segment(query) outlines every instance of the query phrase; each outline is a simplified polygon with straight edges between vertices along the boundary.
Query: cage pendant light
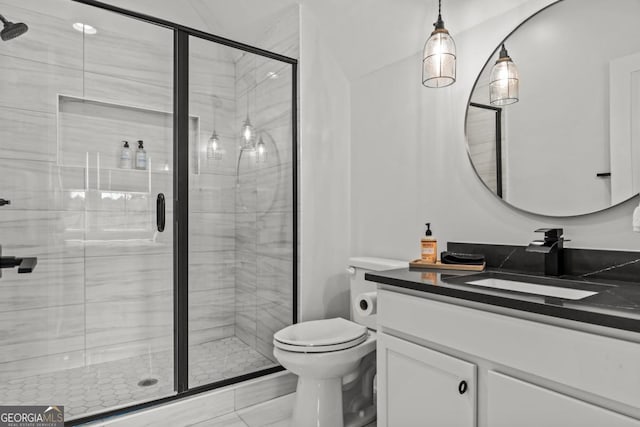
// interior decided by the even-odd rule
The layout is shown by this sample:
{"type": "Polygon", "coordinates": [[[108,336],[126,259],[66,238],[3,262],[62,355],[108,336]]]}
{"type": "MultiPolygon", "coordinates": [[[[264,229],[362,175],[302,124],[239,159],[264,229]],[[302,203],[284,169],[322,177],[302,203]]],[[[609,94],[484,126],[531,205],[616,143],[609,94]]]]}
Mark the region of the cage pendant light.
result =
{"type": "Polygon", "coordinates": [[[214,129],[208,141],[207,146],[207,159],[212,160],[221,160],[223,157],[223,150],[220,141],[219,137],[216,131],[216,118],[217,106],[218,101],[217,96],[214,95],[213,100],[213,125],[214,129]]]}
{"type": "Polygon", "coordinates": [[[265,144],[261,135],[256,145],[256,162],[259,163],[265,163],[267,155],[266,148],[265,144]]]}
{"type": "Polygon", "coordinates": [[[214,128],[214,130],[210,137],[208,141],[207,150],[207,159],[216,160],[222,160],[223,156],[222,149],[221,149],[219,137],[217,133],[214,128]]]}
{"type": "Polygon", "coordinates": [[[512,104],[519,101],[519,73],[517,67],[509,56],[503,43],[499,56],[491,71],[490,78],[490,104],[500,106],[512,104]]]}
{"type": "MultiPolygon", "coordinates": [[[[255,150],[255,138],[256,134],[255,129],[251,122],[249,115],[250,98],[251,84],[255,85],[253,89],[257,92],[257,87],[258,85],[256,73],[257,73],[256,68],[257,70],[256,60],[254,60],[254,78],[252,83],[250,82],[247,86],[246,94],[247,100],[247,113],[246,118],[242,124],[241,133],[241,148],[248,151],[252,151],[255,150]]],[[[257,105],[257,95],[255,98],[255,102],[257,105]]]]}
{"type": "Polygon", "coordinates": [[[251,123],[248,112],[242,127],[241,136],[242,134],[242,147],[246,149],[252,149],[254,141],[254,129],[251,123]]]}
{"type": "Polygon", "coordinates": [[[455,42],[445,27],[441,15],[441,0],[439,0],[438,15],[437,22],[433,24],[435,28],[426,42],[424,47],[422,69],[422,84],[427,87],[436,88],[445,87],[454,83],[456,79],[456,51],[455,42]]]}
{"type": "Polygon", "coordinates": [[[241,143],[242,148],[249,150],[253,149],[255,141],[254,140],[255,134],[253,125],[251,123],[249,116],[249,89],[247,89],[247,113],[245,121],[243,123],[241,131],[241,143]]]}

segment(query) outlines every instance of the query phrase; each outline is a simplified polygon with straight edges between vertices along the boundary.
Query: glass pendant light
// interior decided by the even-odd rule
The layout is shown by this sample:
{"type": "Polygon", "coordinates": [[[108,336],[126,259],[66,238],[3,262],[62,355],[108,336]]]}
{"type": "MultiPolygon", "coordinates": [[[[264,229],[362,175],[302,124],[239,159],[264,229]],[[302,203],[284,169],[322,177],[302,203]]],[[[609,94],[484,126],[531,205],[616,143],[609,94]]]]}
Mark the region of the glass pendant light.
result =
{"type": "Polygon", "coordinates": [[[243,148],[248,149],[253,148],[254,130],[252,125],[247,110],[247,115],[245,120],[242,126],[242,131],[241,135],[243,148]]]}
{"type": "Polygon", "coordinates": [[[264,163],[266,160],[267,153],[266,152],[266,148],[265,144],[261,135],[257,144],[256,145],[256,162],[259,163],[264,163]]]}
{"type": "Polygon", "coordinates": [[[216,121],[217,103],[218,101],[216,96],[214,96],[213,111],[213,123],[214,129],[208,141],[207,148],[207,159],[216,160],[221,160],[223,156],[223,152],[218,135],[216,131],[216,121]]]}
{"type": "Polygon", "coordinates": [[[490,78],[490,104],[501,106],[512,104],[519,101],[519,74],[516,66],[509,55],[503,43],[500,52],[499,57],[491,71],[490,78]]]}
{"type": "Polygon", "coordinates": [[[441,16],[441,0],[439,0],[438,20],[434,25],[434,30],[425,44],[423,53],[422,76],[422,82],[424,86],[434,88],[446,87],[454,83],[456,79],[456,49],[454,40],[444,26],[444,23],[441,16]]]}
{"type": "Polygon", "coordinates": [[[223,156],[220,144],[219,138],[215,130],[214,130],[211,136],[208,141],[207,150],[207,158],[214,160],[221,160],[223,156]]]}
{"type": "MultiPolygon", "coordinates": [[[[251,122],[249,117],[250,95],[250,85],[247,85],[246,96],[247,105],[246,107],[247,113],[246,118],[242,126],[241,133],[241,148],[252,151],[255,149],[255,130],[251,122]]],[[[254,90],[257,90],[257,79],[255,74],[257,66],[254,61],[254,80],[255,86],[254,90]]]]}

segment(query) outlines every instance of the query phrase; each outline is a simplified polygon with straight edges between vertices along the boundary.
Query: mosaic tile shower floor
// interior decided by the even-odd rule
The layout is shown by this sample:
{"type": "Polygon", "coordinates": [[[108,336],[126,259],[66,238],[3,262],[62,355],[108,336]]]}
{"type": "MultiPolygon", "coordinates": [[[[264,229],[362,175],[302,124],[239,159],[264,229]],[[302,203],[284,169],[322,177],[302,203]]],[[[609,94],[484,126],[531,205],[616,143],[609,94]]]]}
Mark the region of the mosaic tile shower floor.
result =
{"type": "MultiPolygon", "coordinates": [[[[65,419],[68,420],[117,408],[173,395],[173,354],[170,350],[142,356],[23,378],[1,381],[0,396],[0,404],[33,405],[43,405],[58,404],[65,406],[65,419]],[[155,384],[141,387],[138,383],[146,379],[157,379],[155,384]]],[[[235,337],[231,337],[190,347],[190,386],[198,386],[233,377],[260,369],[275,366],[274,362],[254,350],[235,337]]]]}

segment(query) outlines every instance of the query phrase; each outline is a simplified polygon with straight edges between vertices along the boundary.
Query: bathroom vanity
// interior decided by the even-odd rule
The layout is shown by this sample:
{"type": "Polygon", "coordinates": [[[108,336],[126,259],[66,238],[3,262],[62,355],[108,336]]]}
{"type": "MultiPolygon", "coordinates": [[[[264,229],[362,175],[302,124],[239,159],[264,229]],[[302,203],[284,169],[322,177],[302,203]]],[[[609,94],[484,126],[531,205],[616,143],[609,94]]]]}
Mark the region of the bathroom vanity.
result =
{"type": "MultiPolygon", "coordinates": [[[[613,285],[585,282],[584,294],[548,296],[487,286],[486,278],[499,278],[502,272],[476,274],[402,269],[367,274],[366,279],[379,283],[378,300],[378,426],[535,427],[546,426],[640,427],[640,308],[640,285],[618,282],[613,285]]],[[[522,282],[552,280],[562,289],[564,281],[537,276],[522,276],[522,282]]],[[[576,291],[576,284],[568,281],[567,289],[576,291]]]]}

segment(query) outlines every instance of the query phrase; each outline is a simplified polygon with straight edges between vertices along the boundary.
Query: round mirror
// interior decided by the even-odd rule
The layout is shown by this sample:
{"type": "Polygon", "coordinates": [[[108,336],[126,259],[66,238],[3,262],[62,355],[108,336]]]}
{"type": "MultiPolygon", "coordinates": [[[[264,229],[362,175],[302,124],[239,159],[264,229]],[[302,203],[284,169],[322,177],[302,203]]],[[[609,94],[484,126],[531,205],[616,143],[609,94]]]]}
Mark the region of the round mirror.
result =
{"type": "Polygon", "coordinates": [[[547,7],[520,24],[493,53],[478,76],[470,97],[465,124],[469,158],[478,176],[488,189],[510,205],[529,212],[552,216],[575,216],[599,211],[620,203],[636,195],[640,186],[640,62],[640,0],[561,0],[547,7]],[[507,71],[506,63],[513,66],[511,71],[507,71]]]}

